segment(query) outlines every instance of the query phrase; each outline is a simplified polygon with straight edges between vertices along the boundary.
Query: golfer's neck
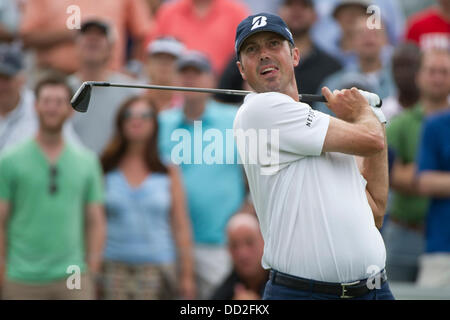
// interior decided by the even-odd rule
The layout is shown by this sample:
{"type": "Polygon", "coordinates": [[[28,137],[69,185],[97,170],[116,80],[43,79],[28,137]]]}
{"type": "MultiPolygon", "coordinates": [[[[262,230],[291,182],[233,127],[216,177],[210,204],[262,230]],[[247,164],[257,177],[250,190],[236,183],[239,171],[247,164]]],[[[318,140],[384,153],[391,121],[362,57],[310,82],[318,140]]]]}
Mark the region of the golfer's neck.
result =
{"type": "Polygon", "coordinates": [[[283,93],[289,96],[296,101],[299,102],[299,96],[297,84],[295,78],[296,77],[294,77],[289,86],[282,92],[280,93],[283,93]]]}

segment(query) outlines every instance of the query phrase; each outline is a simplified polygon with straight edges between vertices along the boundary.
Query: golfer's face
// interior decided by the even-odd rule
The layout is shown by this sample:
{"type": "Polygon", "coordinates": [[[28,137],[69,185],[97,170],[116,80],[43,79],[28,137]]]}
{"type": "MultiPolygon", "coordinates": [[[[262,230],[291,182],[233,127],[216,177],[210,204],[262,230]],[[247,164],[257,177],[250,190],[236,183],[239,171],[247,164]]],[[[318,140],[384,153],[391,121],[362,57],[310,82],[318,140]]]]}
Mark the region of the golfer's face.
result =
{"type": "Polygon", "coordinates": [[[269,92],[274,91],[279,92],[283,92],[290,82],[294,73],[293,69],[298,63],[298,49],[291,49],[287,41],[278,34],[270,32],[260,32],[249,37],[242,46],[240,52],[240,62],[238,62],[238,66],[243,77],[256,92],[269,92]]]}

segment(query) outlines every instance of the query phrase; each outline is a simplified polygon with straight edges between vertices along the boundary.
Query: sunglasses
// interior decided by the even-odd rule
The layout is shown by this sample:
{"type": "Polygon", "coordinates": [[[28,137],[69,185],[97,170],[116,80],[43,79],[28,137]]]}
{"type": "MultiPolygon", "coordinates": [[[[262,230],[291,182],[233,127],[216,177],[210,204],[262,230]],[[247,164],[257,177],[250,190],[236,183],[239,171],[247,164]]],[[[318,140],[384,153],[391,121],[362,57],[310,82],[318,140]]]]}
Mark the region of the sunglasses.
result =
{"type": "Polygon", "coordinates": [[[153,111],[149,110],[142,112],[131,112],[130,110],[126,110],[124,114],[124,119],[127,120],[132,118],[149,119],[153,118],[155,114],[153,111]]]}
{"type": "Polygon", "coordinates": [[[50,179],[49,188],[49,192],[52,196],[53,195],[58,192],[58,187],[56,183],[56,179],[58,174],[58,170],[56,166],[52,165],[49,170],[50,179]]]}

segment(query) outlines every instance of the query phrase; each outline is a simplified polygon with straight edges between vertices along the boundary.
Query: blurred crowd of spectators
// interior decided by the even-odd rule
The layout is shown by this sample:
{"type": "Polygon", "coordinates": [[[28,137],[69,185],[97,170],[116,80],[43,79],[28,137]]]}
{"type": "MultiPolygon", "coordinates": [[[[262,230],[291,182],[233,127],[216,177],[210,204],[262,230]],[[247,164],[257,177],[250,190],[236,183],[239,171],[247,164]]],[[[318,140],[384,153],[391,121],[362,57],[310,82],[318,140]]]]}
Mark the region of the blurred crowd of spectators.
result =
{"type": "MultiPolygon", "coordinates": [[[[377,93],[383,100],[383,110],[389,121],[387,128],[391,185],[388,211],[382,231],[387,250],[387,271],[389,279],[433,287],[450,286],[450,31],[450,0],[171,0],[0,0],[0,297],[10,299],[260,299],[268,274],[260,264],[264,245],[242,168],[238,163],[234,144],[224,143],[214,156],[225,163],[232,154],[233,164],[212,164],[196,159],[208,149],[203,132],[208,130],[226,136],[243,97],[190,92],[94,87],[87,114],[73,112],[69,101],[83,81],[104,81],[118,83],[149,83],[159,85],[251,90],[237,70],[234,41],[236,27],[247,15],[262,12],[278,13],[290,28],[301,58],[295,72],[299,93],[319,93],[322,86],[328,86],[331,90],[355,87],[377,93]],[[173,132],[181,132],[190,139],[183,141],[182,158],[189,161],[176,165],[173,153],[179,146],[173,132]],[[68,278],[78,269],[80,288],[71,289],[68,278]]],[[[312,108],[331,114],[325,104],[317,103],[312,108]]]]}

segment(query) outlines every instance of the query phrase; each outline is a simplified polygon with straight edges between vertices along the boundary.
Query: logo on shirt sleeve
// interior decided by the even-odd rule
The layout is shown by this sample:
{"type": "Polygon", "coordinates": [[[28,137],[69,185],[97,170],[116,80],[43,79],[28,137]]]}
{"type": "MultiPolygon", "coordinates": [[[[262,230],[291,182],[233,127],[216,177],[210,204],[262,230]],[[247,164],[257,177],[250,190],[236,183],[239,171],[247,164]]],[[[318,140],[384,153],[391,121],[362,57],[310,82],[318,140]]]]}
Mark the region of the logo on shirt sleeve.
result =
{"type": "Polygon", "coordinates": [[[316,116],[316,115],[313,109],[310,109],[306,120],[306,125],[307,127],[311,127],[313,121],[316,116]]]}

